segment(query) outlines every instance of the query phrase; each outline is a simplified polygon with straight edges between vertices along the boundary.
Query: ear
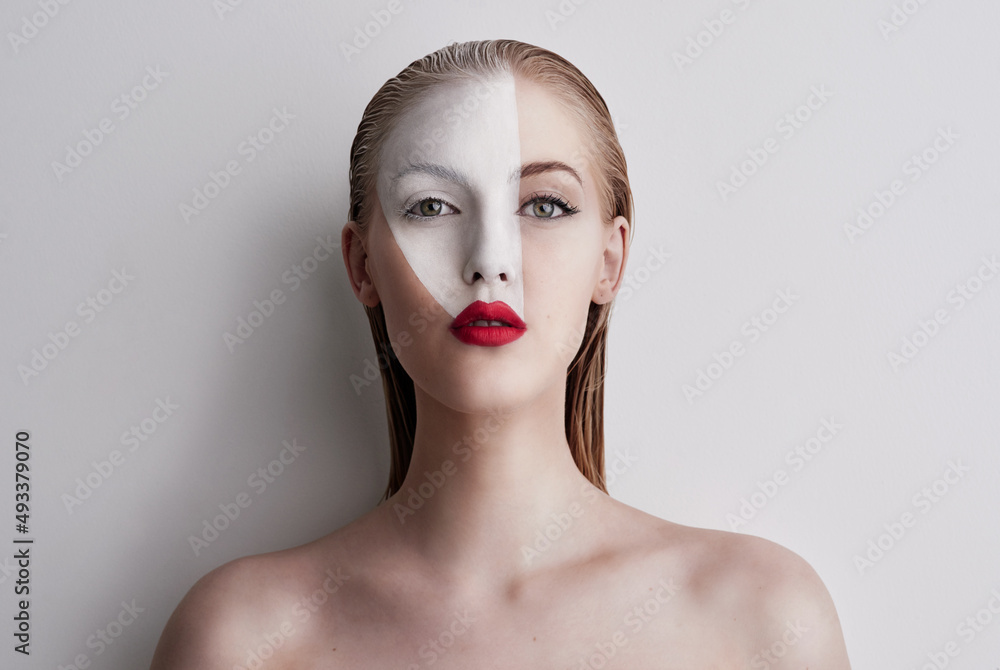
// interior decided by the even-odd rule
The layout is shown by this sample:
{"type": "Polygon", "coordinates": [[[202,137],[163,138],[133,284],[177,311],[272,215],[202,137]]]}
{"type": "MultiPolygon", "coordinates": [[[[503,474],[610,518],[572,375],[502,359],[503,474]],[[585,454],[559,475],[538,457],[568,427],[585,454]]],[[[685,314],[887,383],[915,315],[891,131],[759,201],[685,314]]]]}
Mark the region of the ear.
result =
{"type": "Polygon", "coordinates": [[[354,221],[350,221],[342,228],[341,247],[344,260],[351,286],[355,294],[362,303],[369,307],[374,307],[379,304],[380,299],[372,277],[369,271],[369,259],[358,224],[354,221]]]}
{"type": "Polygon", "coordinates": [[[603,263],[598,283],[592,295],[592,301],[597,304],[604,304],[610,302],[616,295],[621,285],[623,279],[629,251],[629,241],[630,223],[624,216],[618,216],[613,220],[610,232],[607,236],[603,257],[603,263]]]}

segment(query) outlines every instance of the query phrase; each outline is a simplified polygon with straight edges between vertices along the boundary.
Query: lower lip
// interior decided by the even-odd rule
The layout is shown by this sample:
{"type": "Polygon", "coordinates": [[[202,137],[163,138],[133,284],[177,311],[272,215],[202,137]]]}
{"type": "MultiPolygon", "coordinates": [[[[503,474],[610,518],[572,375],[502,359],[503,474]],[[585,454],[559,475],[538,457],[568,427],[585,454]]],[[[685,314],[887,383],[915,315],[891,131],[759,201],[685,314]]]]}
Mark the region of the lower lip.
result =
{"type": "Polygon", "coordinates": [[[523,335],[526,330],[511,327],[497,326],[465,326],[457,328],[452,328],[451,331],[462,343],[480,346],[500,346],[510,343],[523,335]]]}

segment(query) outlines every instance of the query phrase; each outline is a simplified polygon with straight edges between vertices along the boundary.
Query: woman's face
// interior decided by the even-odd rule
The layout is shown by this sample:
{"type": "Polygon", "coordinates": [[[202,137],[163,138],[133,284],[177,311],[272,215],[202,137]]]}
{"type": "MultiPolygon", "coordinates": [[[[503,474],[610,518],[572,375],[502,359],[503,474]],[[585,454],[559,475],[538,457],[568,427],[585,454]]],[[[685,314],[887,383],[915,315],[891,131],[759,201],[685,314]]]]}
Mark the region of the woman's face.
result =
{"type": "Polygon", "coordinates": [[[377,201],[365,246],[370,305],[381,301],[394,351],[415,384],[454,410],[473,411],[502,406],[515,407],[531,401],[553,383],[564,389],[567,368],[582,341],[590,302],[608,303],[616,292],[627,255],[628,222],[619,216],[612,225],[603,224],[596,178],[589,159],[588,136],[545,88],[526,80],[498,76],[483,81],[455,81],[435,86],[402,117],[384,143],[377,182],[377,201]],[[475,326],[461,326],[480,300],[498,310],[479,313],[475,326]]]}

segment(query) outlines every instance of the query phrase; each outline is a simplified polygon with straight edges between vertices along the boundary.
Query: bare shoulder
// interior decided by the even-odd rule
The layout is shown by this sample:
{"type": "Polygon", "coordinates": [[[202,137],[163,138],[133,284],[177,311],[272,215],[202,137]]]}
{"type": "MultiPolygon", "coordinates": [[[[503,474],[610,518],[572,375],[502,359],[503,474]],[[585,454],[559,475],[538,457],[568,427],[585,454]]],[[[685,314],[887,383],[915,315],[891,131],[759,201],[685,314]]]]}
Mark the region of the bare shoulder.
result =
{"type": "Polygon", "coordinates": [[[737,533],[669,524],[665,533],[670,559],[675,565],[680,560],[686,567],[684,588],[701,611],[731,632],[731,638],[743,640],[746,657],[743,661],[751,668],[783,667],[816,670],[849,670],[849,663],[841,625],[833,600],[821,578],[808,562],[790,549],[763,538],[737,533]]]}
{"type": "Polygon", "coordinates": [[[276,593],[275,572],[267,568],[281,560],[267,554],[237,559],[217,567],[197,581],[180,601],[164,628],[154,654],[150,670],[189,669],[228,667],[244,664],[246,650],[263,620],[280,606],[280,596],[276,593]]]}
{"type": "Polygon", "coordinates": [[[849,670],[850,666],[841,624],[831,595],[815,569],[803,558],[791,550],[766,539],[732,533],[725,534],[735,536],[731,541],[746,557],[736,569],[737,578],[743,580],[749,611],[759,613],[757,622],[748,617],[747,623],[756,639],[751,660],[752,668],[769,668],[780,662],[786,667],[820,670],[849,670]]]}
{"type": "Polygon", "coordinates": [[[273,656],[270,667],[286,667],[286,661],[292,659],[306,636],[300,634],[319,610],[316,593],[322,591],[322,603],[327,613],[332,609],[333,596],[347,578],[339,568],[324,565],[318,559],[312,543],[281,551],[244,557],[221,565],[199,579],[182,599],[166,624],[154,653],[151,670],[247,667],[254,654],[273,656]]]}

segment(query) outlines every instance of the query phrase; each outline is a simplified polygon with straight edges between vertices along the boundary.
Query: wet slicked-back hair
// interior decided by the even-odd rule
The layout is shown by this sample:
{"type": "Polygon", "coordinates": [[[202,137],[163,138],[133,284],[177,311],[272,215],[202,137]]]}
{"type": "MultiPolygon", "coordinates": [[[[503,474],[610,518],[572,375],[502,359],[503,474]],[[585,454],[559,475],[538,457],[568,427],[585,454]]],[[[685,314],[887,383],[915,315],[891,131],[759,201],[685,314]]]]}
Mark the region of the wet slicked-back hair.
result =
{"type": "MultiPolygon", "coordinates": [[[[577,68],[562,57],[542,48],[509,39],[454,43],[419,59],[383,84],[366,107],[350,150],[350,219],[357,223],[362,236],[366,236],[377,194],[376,185],[382,146],[399,118],[437,84],[462,80],[481,80],[504,75],[535,82],[554,95],[576,120],[587,143],[579,152],[594,167],[602,209],[602,219],[608,226],[617,215],[633,223],[633,207],[625,160],[608,107],[596,88],[577,68]]],[[[565,428],[572,455],[582,474],[605,493],[603,411],[607,334],[613,301],[601,305],[591,302],[582,343],[569,366],[566,383],[565,428]]],[[[388,417],[391,458],[389,479],[383,501],[400,489],[411,460],[416,422],[416,410],[413,383],[393,353],[381,303],[372,307],[365,307],[379,359],[388,417]]],[[[629,243],[635,232],[632,224],[629,243]]]]}

